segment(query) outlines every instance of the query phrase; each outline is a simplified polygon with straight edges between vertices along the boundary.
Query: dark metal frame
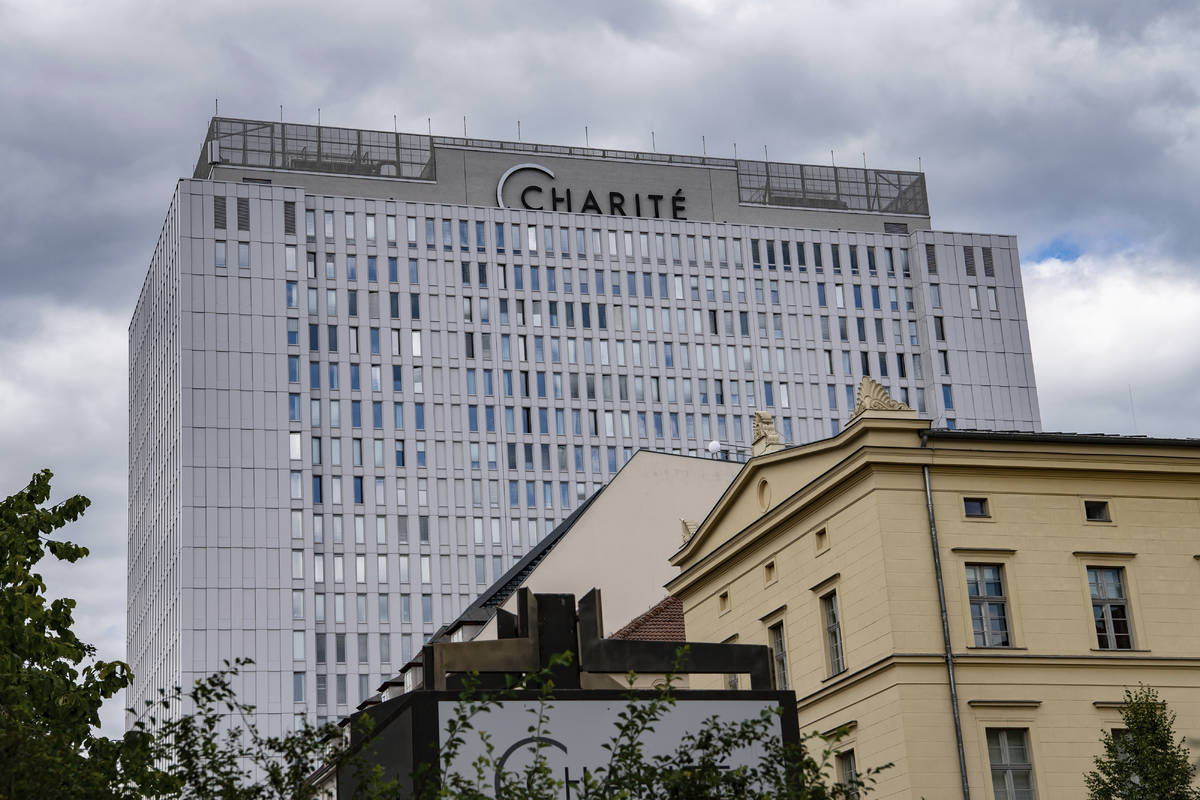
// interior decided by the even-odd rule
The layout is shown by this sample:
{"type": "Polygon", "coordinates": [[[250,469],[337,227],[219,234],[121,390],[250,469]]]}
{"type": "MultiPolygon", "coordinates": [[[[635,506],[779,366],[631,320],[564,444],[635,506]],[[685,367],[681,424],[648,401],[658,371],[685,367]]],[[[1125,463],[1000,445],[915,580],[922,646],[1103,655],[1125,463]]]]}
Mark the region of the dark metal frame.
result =
{"type": "MultiPolygon", "coordinates": [[[[550,702],[648,700],[662,696],[659,690],[582,689],[582,675],[636,672],[695,674],[749,673],[752,690],[681,690],[673,692],[675,699],[688,701],[767,700],[779,705],[781,738],[786,745],[800,741],[795,693],[773,689],[769,647],[757,645],[620,640],[603,638],[600,591],[592,588],[577,604],[572,594],[534,594],[524,587],[518,592],[518,614],[497,610],[497,641],[437,642],[422,648],[423,688],[365,707],[342,723],[350,725],[350,753],[382,766],[387,777],[396,778],[409,790],[414,779],[439,781],[440,702],[459,702],[466,675],[476,672],[478,692],[511,685],[509,680],[531,672],[548,670],[555,684],[550,702]],[[571,653],[570,663],[551,666],[553,655],[571,653]],[[355,722],[365,715],[373,721],[365,735],[355,722]],[[418,776],[420,764],[430,765],[418,776]]],[[[351,763],[337,767],[337,797],[352,798],[360,778],[351,763]]],[[[537,691],[518,691],[504,697],[515,701],[548,700],[537,691]]]]}
{"type": "Polygon", "coordinates": [[[503,685],[503,676],[549,669],[557,688],[580,689],[582,673],[624,674],[630,671],[653,674],[749,674],[753,691],[768,691],[773,687],[769,647],[764,645],[647,641],[603,638],[600,590],[592,589],[579,601],[577,614],[574,594],[534,594],[522,587],[518,594],[518,616],[499,609],[497,613],[497,641],[443,642],[427,645],[422,649],[423,687],[440,691],[460,684],[465,673],[478,672],[486,685],[503,685]],[[551,656],[567,652],[573,656],[569,664],[551,667],[551,656]]]}

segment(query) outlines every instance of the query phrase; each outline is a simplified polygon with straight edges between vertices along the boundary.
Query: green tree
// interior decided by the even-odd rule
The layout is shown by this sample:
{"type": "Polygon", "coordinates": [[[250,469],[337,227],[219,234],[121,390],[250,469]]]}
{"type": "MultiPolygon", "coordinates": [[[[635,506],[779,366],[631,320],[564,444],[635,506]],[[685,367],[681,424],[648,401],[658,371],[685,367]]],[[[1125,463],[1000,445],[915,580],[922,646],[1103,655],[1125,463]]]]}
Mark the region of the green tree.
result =
{"type": "MultiPolygon", "coordinates": [[[[242,667],[254,663],[248,659],[238,659],[212,674],[200,679],[186,692],[177,687],[148,702],[124,740],[126,749],[135,748],[142,758],[130,759],[121,778],[131,797],[191,800],[312,800],[318,796],[318,789],[306,780],[326,760],[344,761],[345,749],[340,730],[336,725],[313,726],[307,723],[281,736],[263,736],[254,722],[254,707],[238,700],[233,684],[242,667]]],[[[381,772],[350,758],[347,767],[360,774],[360,785],[354,796],[360,800],[395,796],[395,784],[384,780],[381,772]]]]}
{"type": "Polygon", "coordinates": [[[132,673],[124,662],[95,660],[96,647],[80,640],[72,630],[74,599],[47,600],[45,581],[34,569],[47,553],[62,561],[74,562],[87,555],[88,548],[54,537],[57,531],[80,516],[90,503],[80,495],[49,506],[51,471],[43,470],[21,491],[0,502],[0,798],[59,797],[65,798],[105,796],[121,757],[115,743],[96,736],[101,704],[131,683],[132,673]]]}
{"type": "MultiPolygon", "coordinates": [[[[343,750],[336,726],[305,727],[280,737],[261,736],[253,723],[253,708],[237,701],[232,683],[244,661],[238,661],[199,681],[188,692],[177,687],[146,703],[133,727],[117,740],[98,735],[100,705],[130,684],[133,676],[126,663],[97,660],[95,647],[80,640],[73,630],[74,599],[49,600],[37,565],[47,555],[72,563],[88,555],[88,549],[60,538],[56,532],[80,517],[91,501],[79,495],[49,506],[52,472],[43,470],[21,491],[0,502],[0,800],[39,798],[130,800],[137,798],[178,798],[182,800],[304,800],[316,795],[304,780],[324,759],[339,759],[343,750]]],[[[362,798],[380,796],[390,787],[367,766],[362,798]]]]}
{"type": "Polygon", "coordinates": [[[1200,789],[1192,784],[1196,768],[1189,763],[1189,751],[1181,737],[1177,739],[1174,730],[1175,715],[1151,687],[1141,686],[1136,690],[1125,689],[1125,705],[1122,711],[1124,728],[1116,731],[1105,731],[1101,738],[1103,753],[1095,757],[1094,769],[1085,776],[1090,800],[1200,800],[1200,789]]]}

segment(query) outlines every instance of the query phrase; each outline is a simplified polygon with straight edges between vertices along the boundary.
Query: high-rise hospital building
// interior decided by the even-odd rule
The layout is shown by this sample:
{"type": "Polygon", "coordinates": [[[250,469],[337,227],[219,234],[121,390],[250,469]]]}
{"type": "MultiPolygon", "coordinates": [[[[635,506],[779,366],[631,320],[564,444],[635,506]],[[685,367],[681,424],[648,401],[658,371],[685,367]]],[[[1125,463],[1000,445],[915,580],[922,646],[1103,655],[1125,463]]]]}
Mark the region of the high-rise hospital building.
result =
{"type": "Polygon", "coordinates": [[[270,731],[345,713],[623,465],[637,448],[703,454],[715,439],[735,458],[748,446],[754,410],[768,410],[786,443],[800,443],[834,435],[852,412],[856,384],[868,374],[938,426],[1032,431],[1040,426],[1016,243],[1012,236],[933,231],[923,173],[544,145],[213,118],[192,177],[177,183],[130,327],[128,656],[137,677],[129,701],[137,706],[157,688],[185,684],[239,655],[256,661],[240,689],[270,731]]]}

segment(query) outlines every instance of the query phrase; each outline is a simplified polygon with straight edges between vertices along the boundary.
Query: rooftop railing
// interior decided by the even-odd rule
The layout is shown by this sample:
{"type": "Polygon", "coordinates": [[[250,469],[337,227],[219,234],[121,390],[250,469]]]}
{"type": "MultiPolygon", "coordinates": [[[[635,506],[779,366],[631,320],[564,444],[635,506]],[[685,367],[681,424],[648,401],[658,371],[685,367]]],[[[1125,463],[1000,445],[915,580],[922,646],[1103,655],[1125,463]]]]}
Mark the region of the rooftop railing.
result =
{"type": "Polygon", "coordinates": [[[760,205],[929,216],[924,173],[918,172],[798,164],[701,156],[428,135],[213,117],[193,176],[207,177],[213,164],[346,175],[436,181],[435,149],[439,147],[560,156],[736,170],[740,202],[760,205]]]}

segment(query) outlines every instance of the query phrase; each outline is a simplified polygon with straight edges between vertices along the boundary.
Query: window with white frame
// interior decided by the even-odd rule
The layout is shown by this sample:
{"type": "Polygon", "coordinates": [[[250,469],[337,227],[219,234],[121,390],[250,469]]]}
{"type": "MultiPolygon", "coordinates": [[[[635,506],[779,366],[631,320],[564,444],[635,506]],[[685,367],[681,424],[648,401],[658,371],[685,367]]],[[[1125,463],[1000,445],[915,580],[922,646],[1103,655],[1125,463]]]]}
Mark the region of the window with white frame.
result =
{"type": "Polygon", "coordinates": [[[1006,599],[1001,564],[969,564],[965,567],[974,642],[976,647],[1011,647],[1006,599]]]}
{"type": "Polygon", "coordinates": [[[845,797],[849,800],[856,800],[860,797],[858,777],[856,766],[854,749],[847,749],[837,753],[836,760],[838,782],[845,786],[845,797]]]}
{"type": "Polygon", "coordinates": [[[830,675],[837,675],[845,670],[837,592],[832,591],[821,597],[821,610],[825,631],[826,646],[830,675]]]}
{"type": "Polygon", "coordinates": [[[1099,649],[1132,649],[1132,638],[1128,602],[1126,594],[1123,567],[1090,566],[1087,571],[1095,627],[1099,649]]]}
{"type": "Polygon", "coordinates": [[[787,655],[783,621],[780,620],[768,628],[768,642],[770,648],[775,681],[775,689],[784,690],[790,688],[788,673],[787,655]]]}
{"type": "Polygon", "coordinates": [[[986,733],[994,796],[998,800],[1035,800],[1036,796],[1033,779],[1033,770],[1029,748],[1027,729],[1015,728],[989,728],[986,733]]]}

